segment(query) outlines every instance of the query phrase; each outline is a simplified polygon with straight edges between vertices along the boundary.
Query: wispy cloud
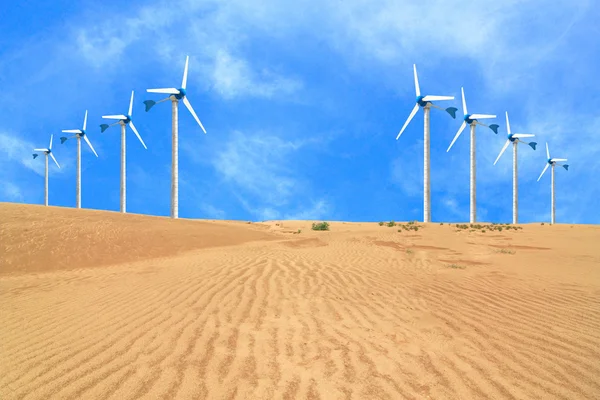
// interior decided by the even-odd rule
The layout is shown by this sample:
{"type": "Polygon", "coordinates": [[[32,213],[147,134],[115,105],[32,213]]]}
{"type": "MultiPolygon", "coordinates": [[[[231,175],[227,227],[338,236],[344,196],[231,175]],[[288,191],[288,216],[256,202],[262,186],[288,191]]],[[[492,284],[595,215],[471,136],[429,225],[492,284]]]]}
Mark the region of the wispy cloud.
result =
{"type": "MultiPolygon", "coordinates": [[[[0,170],[12,170],[19,165],[43,177],[45,173],[44,162],[37,159],[33,159],[32,155],[34,148],[44,147],[48,144],[35,146],[32,142],[22,138],[19,134],[12,132],[0,132],[0,154],[4,155],[0,159],[0,170]]],[[[61,171],[50,161],[49,166],[51,173],[56,173],[61,171]]]]}
{"type": "Polygon", "coordinates": [[[263,219],[274,219],[283,215],[301,215],[318,217],[327,211],[327,203],[322,200],[316,200],[307,208],[304,204],[310,193],[311,185],[294,165],[303,151],[310,151],[318,141],[314,139],[292,140],[285,140],[278,136],[264,132],[246,133],[237,131],[232,134],[222,151],[218,152],[213,159],[213,165],[217,172],[224,182],[230,185],[243,206],[249,211],[263,219]],[[285,210],[294,210],[292,213],[281,211],[285,210]]]}
{"type": "Polygon", "coordinates": [[[213,75],[214,89],[223,97],[227,99],[243,96],[263,97],[268,98],[276,94],[281,95],[289,94],[298,91],[302,86],[300,81],[276,75],[271,71],[267,69],[263,70],[259,73],[253,71],[246,60],[233,58],[226,50],[219,50],[215,58],[213,75]]]}

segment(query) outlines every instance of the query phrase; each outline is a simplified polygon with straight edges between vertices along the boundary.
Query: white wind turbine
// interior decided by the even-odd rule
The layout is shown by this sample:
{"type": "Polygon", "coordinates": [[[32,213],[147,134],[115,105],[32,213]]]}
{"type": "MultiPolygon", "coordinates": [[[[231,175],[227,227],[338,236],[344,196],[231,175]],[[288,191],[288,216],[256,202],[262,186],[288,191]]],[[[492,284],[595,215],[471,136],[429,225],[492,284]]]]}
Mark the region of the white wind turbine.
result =
{"type": "Polygon", "coordinates": [[[73,138],[77,138],[77,163],[76,202],[76,208],[81,208],[81,139],[83,138],[97,158],[98,156],[87,136],[86,131],[88,111],[86,110],[82,129],[62,130],[62,132],[67,133],[74,133],[74,135],[69,137],[61,137],[61,144],[63,144],[69,139],[73,138]]]}
{"type": "Polygon", "coordinates": [[[480,119],[487,119],[496,118],[496,115],[480,114],[468,114],[464,92],[464,88],[461,87],[463,114],[464,112],[464,119],[458,131],[447,150],[447,153],[465,128],[467,124],[470,125],[470,223],[476,223],[476,169],[475,146],[475,131],[477,125],[488,127],[493,130],[496,134],[499,126],[496,124],[489,125],[489,126],[478,121],[480,119]]]}
{"type": "Polygon", "coordinates": [[[511,133],[511,131],[508,114],[506,111],[506,119],[508,138],[494,163],[495,166],[499,159],[505,151],[511,142],[513,145],[513,224],[518,224],[518,184],[517,161],[517,146],[519,142],[527,144],[535,151],[537,143],[535,142],[526,142],[521,139],[525,138],[534,137],[534,134],[511,133]]]}
{"type": "Polygon", "coordinates": [[[445,109],[434,104],[433,101],[449,100],[453,100],[454,96],[421,95],[417,72],[415,63],[413,65],[414,79],[416,94],[416,103],[400,132],[396,138],[397,141],[415,115],[421,106],[424,112],[424,206],[424,222],[431,222],[431,211],[430,202],[431,198],[430,185],[430,108],[432,107],[447,111],[454,119],[457,108],[451,107],[445,109]]]}
{"type": "MultiPolygon", "coordinates": [[[[59,169],[60,167],[57,161],[52,152],[53,135],[51,135],[49,146],[47,149],[37,148],[32,151],[40,152],[45,154],[45,191],[44,195],[45,203],[44,201],[45,206],[48,206],[48,155],[52,158],[59,169]]],[[[35,152],[33,156],[34,160],[39,155],[35,152]]]]}
{"type": "Polygon", "coordinates": [[[206,131],[191,105],[187,97],[186,87],[188,71],[189,56],[186,56],[184,71],[181,87],[180,89],[172,88],[147,89],[147,92],[168,94],[169,96],[156,102],[152,100],[143,101],[146,106],[146,111],[149,111],[155,104],[170,100],[172,101],[172,172],[171,195],[171,218],[178,218],[178,106],[179,100],[182,100],[186,107],[200,126],[206,135],[206,131]]]}
{"type": "Polygon", "coordinates": [[[120,210],[122,213],[126,213],[126,127],[128,124],[146,150],[147,148],[145,144],[132,121],[132,112],[134,95],[134,91],[132,91],[130,101],[128,113],[125,115],[111,115],[101,116],[105,119],[118,120],[117,122],[110,124],[100,124],[101,132],[103,132],[110,127],[118,124],[121,125],[121,168],[120,191],[120,210]]]}
{"type": "Polygon", "coordinates": [[[550,165],[552,167],[551,174],[551,223],[555,225],[555,176],[554,178],[555,165],[561,166],[567,170],[568,170],[569,164],[561,164],[561,162],[565,162],[569,160],[565,159],[557,158],[551,158],[549,152],[548,143],[546,143],[547,162],[544,168],[537,181],[539,181],[550,165]]]}

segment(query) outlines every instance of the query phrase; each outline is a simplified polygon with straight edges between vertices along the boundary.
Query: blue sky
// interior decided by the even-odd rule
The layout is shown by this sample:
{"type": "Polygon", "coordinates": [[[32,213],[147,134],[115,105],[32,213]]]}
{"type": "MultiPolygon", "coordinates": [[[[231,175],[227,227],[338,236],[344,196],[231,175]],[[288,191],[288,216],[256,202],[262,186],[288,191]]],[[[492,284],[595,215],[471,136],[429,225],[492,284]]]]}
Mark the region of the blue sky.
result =
{"type": "MultiPolygon", "coordinates": [[[[520,223],[550,220],[550,174],[536,182],[545,162],[544,142],[549,142],[552,157],[569,158],[570,170],[557,169],[557,223],[600,223],[599,203],[600,133],[599,27],[600,7],[595,1],[463,1],[433,0],[428,2],[352,0],[346,1],[178,1],[131,1],[125,6],[114,1],[49,2],[35,1],[3,5],[0,38],[0,201],[43,204],[43,158],[32,159],[32,148],[46,146],[52,132],[57,140],[62,129],[78,128],[89,109],[88,135],[100,157],[96,158],[87,147],[82,147],[82,203],[84,208],[119,210],[120,139],[118,126],[100,134],[101,115],[127,112],[130,90],[136,90],[133,119],[149,150],[128,132],[128,212],[169,216],[171,144],[170,103],[160,104],[146,114],[142,100],[161,98],[144,90],[154,87],[179,87],[186,55],[190,56],[188,96],[209,134],[205,135],[181,103],[180,108],[180,217],[258,220],[290,218],[359,221],[422,219],[423,119],[420,111],[398,141],[394,140],[415,102],[412,63],[417,64],[422,92],[457,97],[442,105],[460,107],[460,87],[464,86],[470,112],[497,114],[499,135],[480,127],[477,133],[477,192],[478,220],[510,223],[512,212],[512,155],[509,150],[494,167],[493,163],[506,139],[504,112],[509,111],[513,132],[537,134],[538,151],[520,145],[519,159],[520,223]]],[[[469,221],[469,142],[466,130],[448,154],[446,150],[462,121],[432,109],[431,128],[432,221],[469,221]]],[[[50,204],[75,207],[75,141],[55,141],[54,152],[62,168],[50,167],[50,204]]]]}

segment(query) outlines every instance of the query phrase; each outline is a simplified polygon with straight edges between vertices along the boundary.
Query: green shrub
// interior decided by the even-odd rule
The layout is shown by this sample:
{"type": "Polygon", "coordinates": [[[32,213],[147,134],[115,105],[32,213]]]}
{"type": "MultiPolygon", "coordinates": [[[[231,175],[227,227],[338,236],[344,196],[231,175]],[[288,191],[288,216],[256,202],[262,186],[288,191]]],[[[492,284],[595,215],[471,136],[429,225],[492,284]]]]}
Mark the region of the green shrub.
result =
{"type": "Polygon", "coordinates": [[[312,230],[318,230],[322,231],[329,230],[329,224],[326,222],[322,222],[320,223],[313,223],[312,226],[312,230]]]}
{"type": "Polygon", "coordinates": [[[394,227],[396,224],[393,220],[387,223],[388,228],[389,227],[394,227]]]}
{"type": "Polygon", "coordinates": [[[383,226],[384,224],[384,222],[379,222],[379,226],[383,226]]]}

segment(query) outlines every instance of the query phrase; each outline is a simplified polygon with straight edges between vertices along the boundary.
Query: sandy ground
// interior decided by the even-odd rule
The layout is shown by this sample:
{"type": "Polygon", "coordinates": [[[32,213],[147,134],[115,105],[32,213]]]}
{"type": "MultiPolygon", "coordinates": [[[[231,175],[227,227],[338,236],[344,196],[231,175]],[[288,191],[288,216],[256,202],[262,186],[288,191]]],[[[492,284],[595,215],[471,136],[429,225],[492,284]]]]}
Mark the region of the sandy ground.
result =
{"type": "Polygon", "coordinates": [[[447,225],[427,224],[418,231],[407,231],[371,223],[331,223],[331,232],[313,232],[308,221],[294,221],[257,223],[181,220],[87,210],[0,203],[0,399],[265,399],[600,399],[600,226],[524,225],[522,230],[469,232],[447,225]]]}

